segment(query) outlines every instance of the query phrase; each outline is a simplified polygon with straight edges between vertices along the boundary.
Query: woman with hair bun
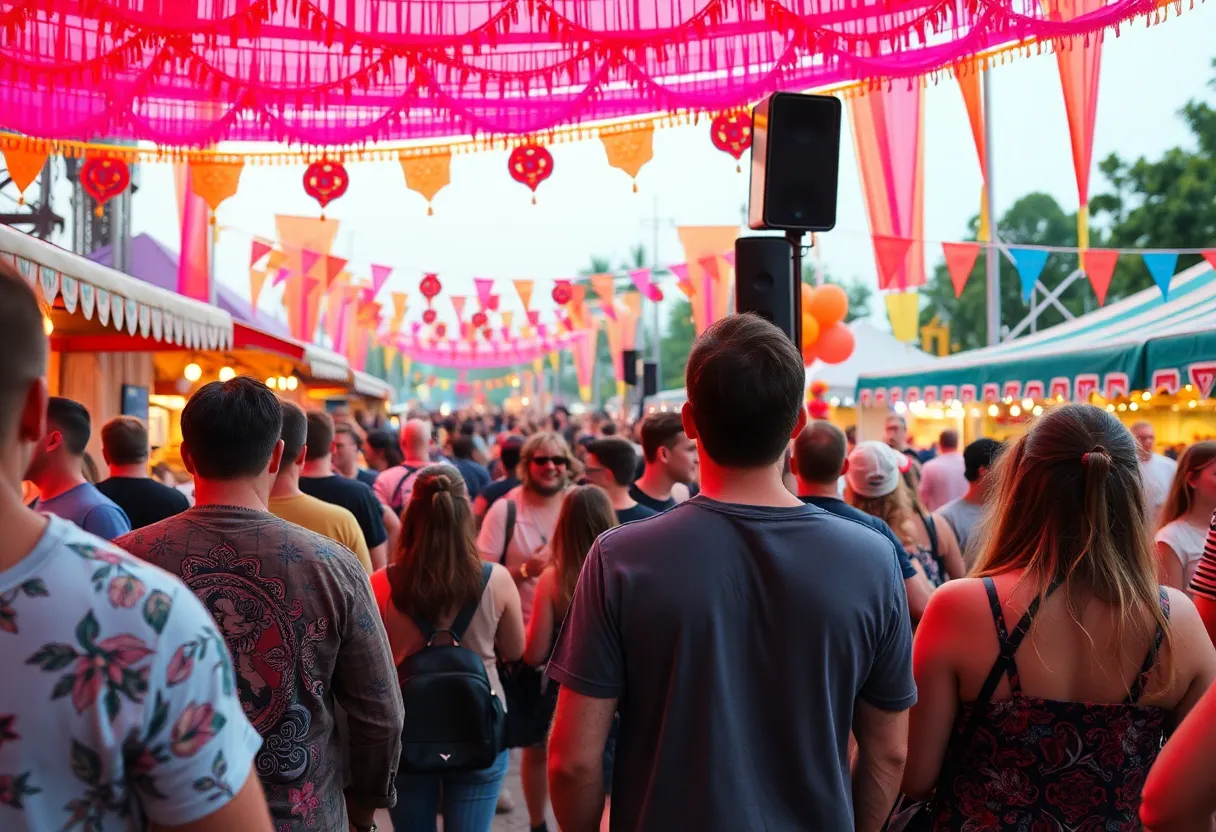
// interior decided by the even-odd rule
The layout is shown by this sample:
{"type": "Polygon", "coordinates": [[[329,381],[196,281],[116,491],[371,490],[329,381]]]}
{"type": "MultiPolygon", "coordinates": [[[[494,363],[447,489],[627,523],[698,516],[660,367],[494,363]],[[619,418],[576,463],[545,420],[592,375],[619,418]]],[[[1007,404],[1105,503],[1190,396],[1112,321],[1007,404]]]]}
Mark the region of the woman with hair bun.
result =
{"type": "MultiPolygon", "coordinates": [[[[525,637],[518,590],[508,570],[495,563],[483,588],[483,564],[475,542],[473,518],[466,487],[458,470],[449,464],[432,464],[419,470],[402,519],[402,529],[389,565],[370,578],[396,664],[425,647],[427,642],[413,619],[418,617],[439,631],[452,625],[462,607],[481,599],[460,643],[481,656],[493,690],[501,691],[495,654],[509,662],[522,657],[525,637]]],[[[489,832],[500,786],[508,768],[508,753],[504,750],[490,767],[480,771],[443,775],[397,774],[397,804],[390,812],[396,830],[436,830],[436,813],[442,812],[445,832],[489,832]]],[[[420,719],[426,715],[412,714],[406,719],[420,719]]]]}

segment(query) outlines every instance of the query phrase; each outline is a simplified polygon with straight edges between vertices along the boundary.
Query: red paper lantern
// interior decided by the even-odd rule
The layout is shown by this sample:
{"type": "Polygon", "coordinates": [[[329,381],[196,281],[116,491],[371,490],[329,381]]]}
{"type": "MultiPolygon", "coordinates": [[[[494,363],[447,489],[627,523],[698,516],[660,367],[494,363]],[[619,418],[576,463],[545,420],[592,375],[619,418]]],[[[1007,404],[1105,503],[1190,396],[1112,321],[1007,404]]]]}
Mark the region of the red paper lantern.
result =
{"type": "Polygon", "coordinates": [[[488,342],[493,339],[493,332],[491,328],[487,327],[482,330],[482,334],[488,342]]]}
{"type": "MultiPolygon", "coordinates": [[[[742,155],[752,145],[752,121],[750,116],[745,110],[719,114],[711,124],[711,140],[716,148],[733,156],[737,161],[742,155]]],[[[737,171],[742,169],[737,165],[737,171]]]]}
{"type": "Polygon", "coordinates": [[[808,410],[811,417],[818,420],[827,419],[830,413],[830,407],[828,403],[822,399],[816,398],[809,403],[808,410]]]}
{"type": "Polygon", "coordinates": [[[557,281],[552,291],[551,296],[554,302],[560,306],[564,306],[570,302],[572,298],[572,291],[568,281],[557,281]]]}
{"type": "Polygon", "coordinates": [[[126,162],[117,158],[94,156],[86,159],[80,170],[80,179],[82,187],[96,202],[95,214],[99,217],[103,215],[105,202],[122,193],[130,183],[130,169],[126,162]]]}
{"type": "Polygon", "coordinates": [[[545,147],[534,144],[530,144],[516,147],[509,156],[508,165],[510,174],[514,180],[528,186],[533,192],[532,203],[536,204],[535,191],[540,183],[551,176],[554,164],[552,156],[545,147]]]}
{"type": "Polygon", "coordinates": [[[345,168],[340,162],[324,160],[311,163],[304,173],[303,184],[305,192],[319,203],[322,209],[321,219],[324,219],[324,209],[332,201],[342,196],[347,190],[349,183],[349,177],[345,168]]]}
{"type": "Polygon", "coordinates": [[[481,311],[477,311],[471,317],[471,322],[474,328],[481,328],[485,326],[487,322],[487,317],[485,313],[481,311]]]}
{"type": "Polygon", "coordinates": [[[424,311],[422,319],[425,324],[429,325],[434,324],[437,318],[437,313],[432,309],[428,309],[424,311]]]}
{"type": "Polygon", "coordinates": [[[442,286],[436,274],[430,273],[425,275],[420,284],[420,291],[429,302],[441,292],[442,286]]]}
{"type": "Polygon", "coordinates": [[[437,337],[442,338],[446,336],[446,325],[443,323],[439,323],[435,328],[435,333],[437,337]]]}

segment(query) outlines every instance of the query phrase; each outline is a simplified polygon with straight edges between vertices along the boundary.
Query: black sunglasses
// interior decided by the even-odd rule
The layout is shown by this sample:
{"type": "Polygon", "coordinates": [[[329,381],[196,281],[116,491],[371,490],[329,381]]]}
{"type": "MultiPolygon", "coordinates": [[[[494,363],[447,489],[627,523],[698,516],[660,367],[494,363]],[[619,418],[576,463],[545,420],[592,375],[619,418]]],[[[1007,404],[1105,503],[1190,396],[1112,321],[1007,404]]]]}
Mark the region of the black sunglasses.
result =
{"type": "Polygon", "coordinates": [[[564,456],[535,456],[531,458],[531,462],[539,466],[543,466],[550,463],[558,467],[563,467],[569,464],[568,458],[564,456]]]}

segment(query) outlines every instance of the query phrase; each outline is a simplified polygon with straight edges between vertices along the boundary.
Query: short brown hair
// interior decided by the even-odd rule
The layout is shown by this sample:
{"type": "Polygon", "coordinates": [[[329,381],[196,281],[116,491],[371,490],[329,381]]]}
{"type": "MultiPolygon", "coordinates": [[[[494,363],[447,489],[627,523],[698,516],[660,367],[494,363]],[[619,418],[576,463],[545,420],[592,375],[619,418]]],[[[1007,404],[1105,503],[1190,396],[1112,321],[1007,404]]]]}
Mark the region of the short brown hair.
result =
{"type": "Polygon", "coordinates": [[[353,425],[348,421],[343,421],[334,423],[334,436],[341,434],[350,435],[356,450],[361,450],[363,441],[362,433],[353,425]]]}
{"type": "Polygon", "coordinates": [[[102,427],[101,438],[105,455],[110,463],[116,465],[132,465],[146,462],[149,456],[149,441],[147,429],[140,419],[130,416],[118,416],[111,419],[102,427]]]}
{"type": "Polygon", "coordinates": [[[294,463],[304,445],[307,433],[307,425],[304,411],[296,403],[286,400],[280,400],[282,415],[281,438],[284,443],[281,464],[286,465],[294,463]]]}
{"type": "Polygon", "coordinates": [[[679,412],[662,412],[648,415],[642,423],[641,434],[641,440],[644,458],[647,462],[652,462],[656,459],[659,449],[665,447],[670,449],[676,442],[678,436],[684,432],[681,416],[679,412]]]}
{"type": "Polygon", "coordinates": [[[33,290],[9,264],[0,261],[0,356],[4,356],[0,363],[0,428],[6,432],[11,428],[24,401],[30,384],[46,374],[48,350],[48,343],[42,320],[42,314],[33,290]]]}
{"type": "Polygon", "coordinates": [[[829,422],[817,420],[806,426],[794,442],[793,453],[793,469],[797,476],[809,483],[823,484],[835,482],[842,472],[847,452],[847,441],[844,432],[829,422]]]}
{"type": "Polygon", "coordinates": [[[686,390],[700,446],[717,465],[733,468],[756,468],[777,463],[782,458],[804,406],[805,367],[800,351],[778,327],[753,313],[744,313],[725,318],[711,325],[695,342],[686,367],[686,390]]]}
{"type": "Polygon", "coordinates": [[[939,446],[943,452],[958,450],[959,445],[959,436],[957,431],[953,429],[946,429],[941,432],[939,436],[939,446]]]}
{"type": "Polygon", "coordinates": [[[324,457],[330,453],[336,430],[334,420],[327,412],[319,410],[309,410],[307,416],[306,461],[312,461],[324,457]]]}

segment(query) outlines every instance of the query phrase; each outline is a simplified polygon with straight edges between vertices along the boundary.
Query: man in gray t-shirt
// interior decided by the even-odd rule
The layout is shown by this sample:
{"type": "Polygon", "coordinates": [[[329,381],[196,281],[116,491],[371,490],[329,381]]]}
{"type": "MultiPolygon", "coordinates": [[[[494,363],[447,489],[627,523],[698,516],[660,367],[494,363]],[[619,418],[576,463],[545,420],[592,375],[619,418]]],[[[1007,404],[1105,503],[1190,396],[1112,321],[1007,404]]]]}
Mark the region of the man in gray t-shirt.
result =
{"type": "Polygon", "coordinates": [[[907,741],[907,710],[916,699],[906,598],[892,543],[865,524],[803,504],[783,487],[780,464],[787,444],[805,425],[803,362],[797,349],[771,324],[751,314],[720,320],[697,340],[687,367],[686,434],[698,443],[704,493],[662,514],[611,530],[600,537],[589,553],[547,671],[562,686],[549,746],[553,808],[561,829],[597,829],[604,799],[599,759],[616,710],[620,716],[612,794],[612,828],[634,830],[879,830],[898,793],[907,741]],[[848,741],[851,731],[858,741],[858,761],[849,780],[848,741]]]}
{"type": "Polygon", "coordinates": [[[973,533],[983,515],[984,507],[992,482],[991,470],[996,457],[1002,447],[1001,443],[987,438],[981,438],[967,446],[963,455],[965,466],[964,474],[969,484],[967,494],[947,504],[935,512],[949,523],[959,543],[967,570],[972,569],[984,541],[974,539],[973,533]]]}

